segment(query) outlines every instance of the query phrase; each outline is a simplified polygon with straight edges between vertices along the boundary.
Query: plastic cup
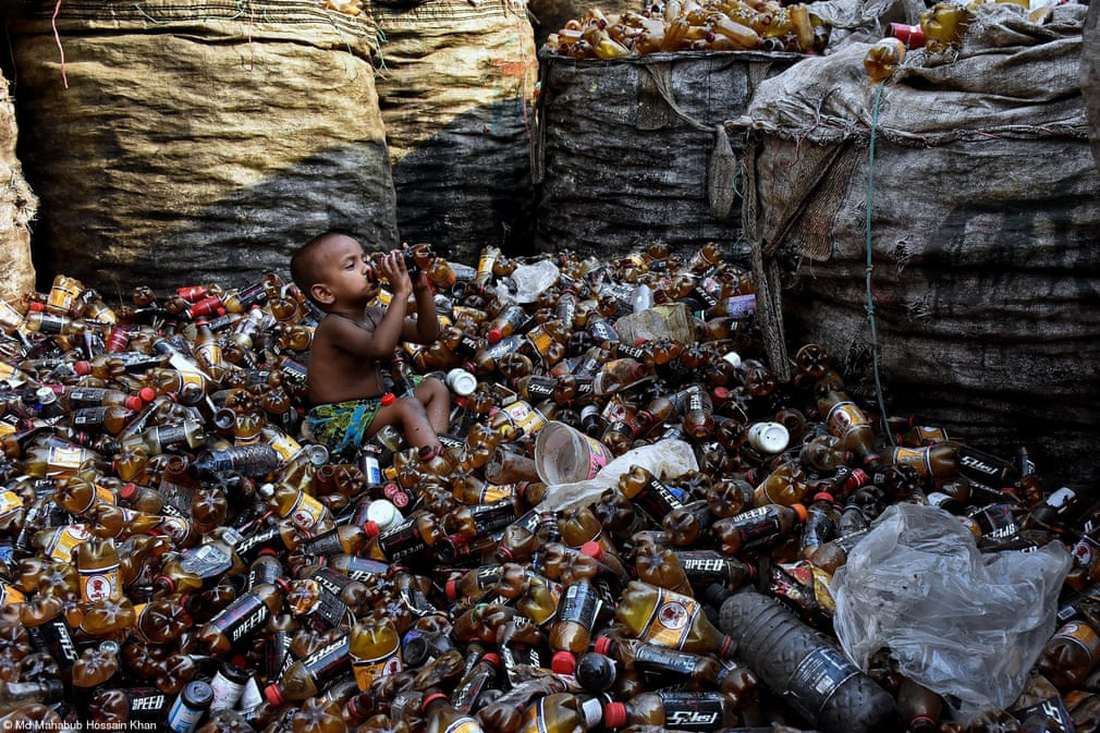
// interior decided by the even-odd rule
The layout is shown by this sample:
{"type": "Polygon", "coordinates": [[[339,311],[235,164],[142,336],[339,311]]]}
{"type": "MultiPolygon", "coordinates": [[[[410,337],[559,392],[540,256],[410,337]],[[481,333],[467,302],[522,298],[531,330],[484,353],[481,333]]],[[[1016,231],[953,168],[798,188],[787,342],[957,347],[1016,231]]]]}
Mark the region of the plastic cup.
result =
{"type": "Polygon", "coordinates": [[[571,483],[593,478],[612,458],[611,452],[603,444],[566,424],[556,421],[552,421],[538,433],[535,445],[535,458],[536,470],[541,480],[548,485],[571,483]]]}

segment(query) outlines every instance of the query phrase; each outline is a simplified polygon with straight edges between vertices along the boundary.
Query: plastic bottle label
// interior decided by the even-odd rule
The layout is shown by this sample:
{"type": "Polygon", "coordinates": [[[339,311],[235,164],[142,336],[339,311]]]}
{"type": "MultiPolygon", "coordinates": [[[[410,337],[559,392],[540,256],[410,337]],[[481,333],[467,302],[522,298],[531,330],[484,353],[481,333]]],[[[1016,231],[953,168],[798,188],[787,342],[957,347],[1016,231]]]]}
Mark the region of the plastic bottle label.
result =
{"type": "Polygon", "coordinates": [[[537,702],[529,709],[525,713],[518,733],[549,733],[544,712],[544,698],[539,698],[537,702]]]}
{"type": "Polygon", "coordinates": [[[265,622],[269,615],[269,609],[258,596],[252,593],[246,593],[233,601],[219,614],[209,622],[212,626],[223,634],[234,644],[265,622]]]}
{"type": "Polygon", "coordinates": [[[923,448],[917,448],[895,447],[892,452],[891,459],[893,463],[907,466],[911,468],[919,475],[924,476],[928,476],[932,474],[930,452],[927,447],[923,448]]]}
{"type": "Polygon", "coordinates": [[[206,711],[200,709],[196,710],[183,704],[182,697],[177,699],[168,715],[166,723],[168,729],[174,733],[190,733],[195,727],[206,711]]]}
{"type": "Polygon", "coordinates": [[[16,492],[8,490],[0,493],[0,520],[5,519],[16,512],[20,508],[24,506],[23,500],[16,492]]]}
{"type": "Polygon", "coordinates": [[[71,562],[74,548],[92,536],[83,524],[76,525],[68,525],[57,532],[45,550],[45,554],[55,561],[71,562]]]}
{"type": "Polygon", "coordinates": [[[837,436],[843,436],[853,429],[870,424],[867,418],[855,403],[848,401],[843,401],[835,404],[829,411],[826,422],[831,433],[837,436]]]}
{"type": "Polygon", "coordinates": [[[233,566],[232,558],[214,545],[210,544],[198,547],[186,552],[180,563],[181,570],[203,578],[212,578],[228,571],[233,566]]]}
{"type": "Polygon", "coordinates": [[[297,498],[287,514],[295,526],[301,530],[308,531],[320,520],[324,513],[325,507],[315,498],[299,490],[297,498]]]}
{"type": "Polygon", "coordinates": [[[267,444],[285,461],[289,461],[297,455],[302,450],[302,446],[290,436],[281,431],[276,431],[267,444]]]}
{"type": "Polygon", "coordinates": [[[756,298],[754,294],[732,296],[725,299],[726,307],[729,316],[733,318],[741,318],[749,316],[756,312],[756,298]]]}
{"type": "Polygon", "coordinates": [[[350,666],[349,647],[349,636],[346,634],[339,639],[317,650],[302,660],[303,665],[310,671],[312,677],[320,684],[337,676],[343,668],[350,666]]]}
{"type": "Polygon", "coordinates": [[[444,731],[444,733],[482,733],[482,729],[477,720],[469,717],[460,717],[451,722],[444,731]]]}
{"type": "Polygon", "coordinates": [[[119,562],[110,566],[88,570],[79,569],[81,594],[84,601],[90,603],[94,603],[110,599],[117,600],[121,598],[121,591],[118,573],[120,566],[119,562]]]}
{"type": "Polygon", "coordinates": [[[691,583],[703,587],[716,583],[724,584],[733,580],[733,566],[729,559],[712,552],[705,551],[680,551],[675,553],[691,583]]]}
{"type": "Polygon", "coordinates": [[[665,713],[665,726],[679,730],[713,730],[722,727],[723,715],[722,698],[712,693],[688,693],[659,691],[658,694],[662,701],[665,713]]]}
{"type": "MultiPolygon", "coordinates": [[[[63,615],[59,615],[50,621],[34,627],[27,627],[28,637],[36,651],[44,651],[50,654],[58,663],[61,669],[69,669],[79,658],[79,653],[75,646],[72,635],[63,615]]],[[[0,604],[23,602],[23,595],[4,583],[0,588],[0,604]]]]}
{"type": "Polygon", "coordinates": [[[1067,624],[1056,634],[1054,638],[1073,642],[1082,648],[1089,656],[1090,662],[1095,663],[1100,652],[1100,637],[1090,626],[1076,622],[1072,622],[1067,624]]]}
{"type": "Polygon", "coordinates": [[[80,293],[77,288],[64,284],[55,283],[52,287],[48,295],[47,308],[52,311],[63,314],[67,313],[72,307],[73,303],[80,293]]]}
{"type": "Polygon", "coordinates": [[[231,709],[236,706],[244,690],[244,684],[233,681],[224,676],[220,672],[213,677],[210,683],[213,694],[210,710],[231,709]]]}
{"type": "Polygon", "coordinates": [[[78,447],[69,447],[55,446],[49,448],[47,456],[48,469],[46,475],[50,477],[74,473],[90,456],[85,449],[78,447]]]}
{"type": "Polygon", "coordinates": [[[558,618],[558,622],[574,622],[583,626],[587,629],[591,629],[596,615],[599,609],[599,599],[592,587],[586,584],[574,584],[567,588],[564,597],[561,601],[558,618]]]}
{"type": "Polygon", "coordinates": [[[699,611],[698,603],[692,598],[666,590],[660,589],[651,615],[637,637],[641,640],[676,649],[680,649],[688,635],[693,620],[699,611]]]}
{"type": "Polygon", "coordinates": [[[845,658],[840,651],[830,647],[822,647],[812,652],[803,659],[788,679],[784,696],[793,707],[811,721],[815,720],[837,689],[849,679],[859,674],[860,670],[845,658]]]}
{"type": "Polygon", "coordinates": [[[10,604],[21,603],[26,600],[25,595],[13,586],[4,582],[0,582],[0,606],[6,607],[10,604]]]}
{"type": "Polygon", "coordinates": [[[669,672],[682,675],[690,675],[694,670],[700,659],[697,655],[652,644],[641,644],[634,651],[634,666],[642,671],[669,672]]]}
{"type": "Polygon", "coordinates": [[[402,662],[399,652],[399,647],[395,646],[392,650],[377,658],[362,658],[352,657],[352,664],[355,677],[360,690],[366,691],[374,680],[380,677],[396,674],[402,670],[402,662]]]}

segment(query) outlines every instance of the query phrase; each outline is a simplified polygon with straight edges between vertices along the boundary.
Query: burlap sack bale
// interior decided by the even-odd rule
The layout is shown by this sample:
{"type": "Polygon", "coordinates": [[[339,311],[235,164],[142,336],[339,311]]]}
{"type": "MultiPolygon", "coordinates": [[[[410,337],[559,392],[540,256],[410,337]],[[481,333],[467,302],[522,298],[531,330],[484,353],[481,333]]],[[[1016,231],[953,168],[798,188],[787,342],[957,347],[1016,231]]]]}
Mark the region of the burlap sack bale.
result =
{"type": "Polygon", "coordinates": [[[17,110],[24,133],[21,148],[28,177],[42,199],[41,222],[34,235],[41,275],[63,270],[93,285],[148,283],[155,287],[216,280],[226,282],[285,267],[292,248],[331,226],[351,230],[370,245],[396,245],[393,189],[370,61],[377,31],[370,19],[326,10],[309,0],[215,0],[201,4],[157,0],[135,3],[118,0],[65,0],[56,21],[63,62],[51,23],[52,3],[32,3],[9,25],[18,77],[17,110]]]}
{"type": "Polygon", "coordinates": [[[738,151],[744,148],[741,138],[727,136],[723,123],[744,113],[756,84],[805,57],[797,54],[749,52],[685,52],[657,54],[613,61],[580,60],[544,55],[534,176],[539,189],[536,242],[540,250],[596,248],[603,255],[621,254],[653,240],[665,241],[673,251],[692,251],[709,240],[732,249],[740,233],[739,205],[733,205],[735,191],[740,189],[738,151]],[[712,205],[725,196],[725,204],[719,211],[712,205]]]}
{"type": "Polygon", "coordinates": [[[911,52],[893,82],[883,89],[877,123],[873,114],[876,91],[862,69],[865,44],[799,66],[760,86],[747,115],[763,137],[747,159],[745,235],[753,246],[760,317],[769,331],[773,364],[788,365],[785,344],[822,341],[841,364],[864,378],[852,386],[871,399],[871,349],[865,282],[870,131],[875,124],[871,233],[875,314],[888,411],[947,424],[974,445],[1008,456],[1025,444],[1045,475],[1087,482],[1100,478],[1100,463],[1089,459],[1100,436],[1100,270],[1100,179],[1088,145],[1085,112],[1077,80],[1084,6],[1059,6],[1045,25],[1033,25],[1015,5],[981,4],[978,17],[958,56],[911,52]]]}
{"type": "Polygon", "coordinates": [[[397,199],[398,231],[405,242],[429,241],[453,258],[472,262],[485,244],[503,245],[510,252],[528,247],[532,190],[530,176],[530,128],[534,124],[533,96],[538,73],[532,30],[523,3],[516,0],[429,0],[416,4],[376,3],[371,7],[382,38],[377,85],[391,158],[397,199]]]}
{"type": "Polygon", "coordinates": [[[13,102],[9,92],[8,81],[0,74],[0,270],[4,275],[0,280],[0,299],[15,300],[35,290],[35,274],[31,257],[29,224],[34,219],[38,202],[23,176],[21,165],[16,156],[17,127],[13,102]]]}

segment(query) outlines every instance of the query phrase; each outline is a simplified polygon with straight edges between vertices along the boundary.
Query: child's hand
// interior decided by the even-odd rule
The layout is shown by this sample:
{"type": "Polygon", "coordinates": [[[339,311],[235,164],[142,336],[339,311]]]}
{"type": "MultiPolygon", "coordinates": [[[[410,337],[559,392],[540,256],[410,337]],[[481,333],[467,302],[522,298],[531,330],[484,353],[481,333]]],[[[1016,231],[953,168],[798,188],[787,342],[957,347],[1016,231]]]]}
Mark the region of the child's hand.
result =
{"type": "Polygon", "coordinates": [[[406,297],[412,292],[412,283],[406,268],[401,250],[393,250],[382,257],[380,267],[381,272],[390,284],[395,296],[399,295],[406,297]]]}

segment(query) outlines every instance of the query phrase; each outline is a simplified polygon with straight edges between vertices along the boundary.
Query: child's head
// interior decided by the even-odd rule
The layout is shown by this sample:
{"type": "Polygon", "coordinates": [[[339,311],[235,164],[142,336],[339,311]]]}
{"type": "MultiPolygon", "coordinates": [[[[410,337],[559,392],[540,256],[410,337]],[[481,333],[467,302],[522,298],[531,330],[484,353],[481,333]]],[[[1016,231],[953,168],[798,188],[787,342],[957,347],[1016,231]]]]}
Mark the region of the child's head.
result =
{"type": "Polygon", "coordinates": [[[367,262],[361,246],[353,237],[339,232],[327,232],[315,237],[295,251],[291,259],[290,266],[292,278],[302,292],[325,311],[331,311],[341,306],[363,306],[378,293],[378,286],[367,279],[367,262]]]}

